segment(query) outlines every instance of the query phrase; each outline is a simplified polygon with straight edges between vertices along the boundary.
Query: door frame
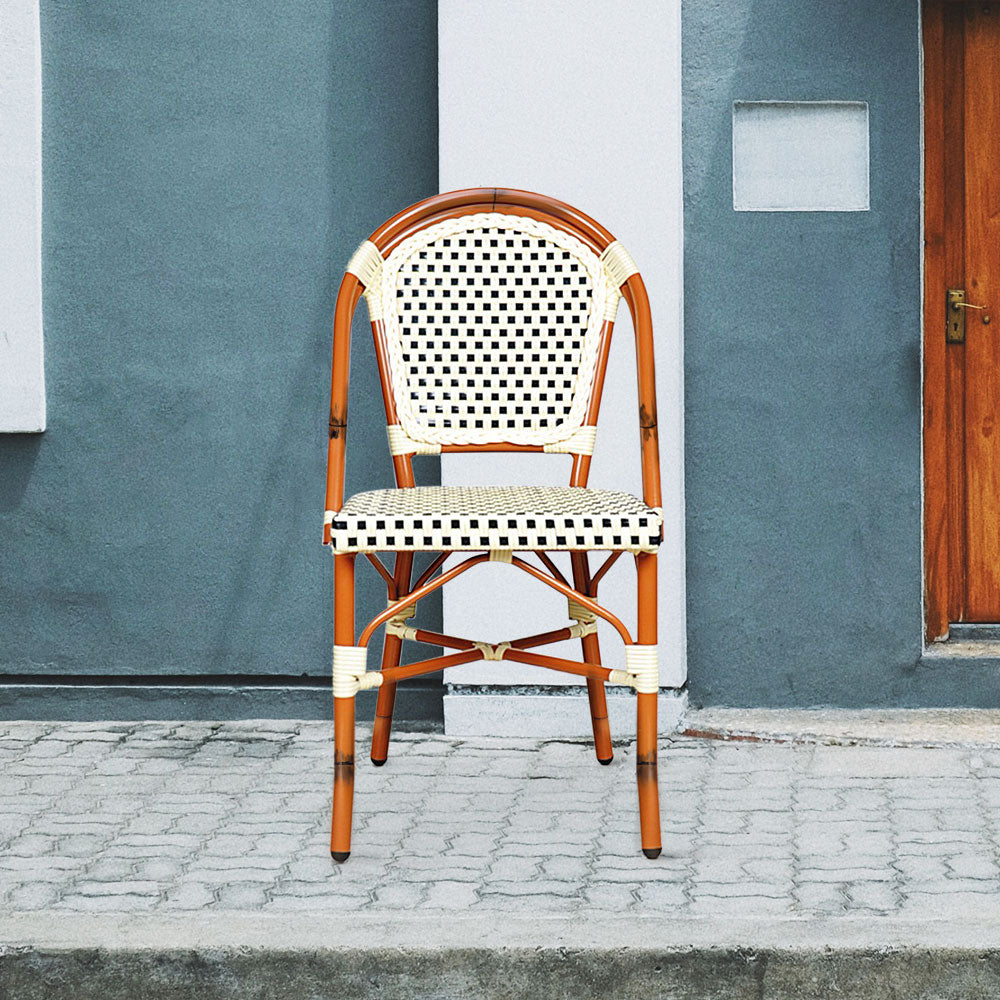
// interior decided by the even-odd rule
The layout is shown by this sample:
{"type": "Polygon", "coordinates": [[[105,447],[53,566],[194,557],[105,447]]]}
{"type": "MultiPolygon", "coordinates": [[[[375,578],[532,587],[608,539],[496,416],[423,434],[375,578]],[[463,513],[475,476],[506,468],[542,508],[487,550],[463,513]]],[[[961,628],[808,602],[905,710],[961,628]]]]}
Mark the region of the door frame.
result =
{"type": "Polygon", "coordinates": [[[947,638],[950,624],[964,618],[966,545],[964,457],[964,410],[965,360],[964,345],[945,343],[946,288],[964,286],[964,169],[946,159],[945,122],[953,143],[957,134],[964,147],[963,61],[962,30],[965,4],[951,0],[922,0],[924,177],[923,184],[923,333],[924,626],[926,642],[947,638]]]}

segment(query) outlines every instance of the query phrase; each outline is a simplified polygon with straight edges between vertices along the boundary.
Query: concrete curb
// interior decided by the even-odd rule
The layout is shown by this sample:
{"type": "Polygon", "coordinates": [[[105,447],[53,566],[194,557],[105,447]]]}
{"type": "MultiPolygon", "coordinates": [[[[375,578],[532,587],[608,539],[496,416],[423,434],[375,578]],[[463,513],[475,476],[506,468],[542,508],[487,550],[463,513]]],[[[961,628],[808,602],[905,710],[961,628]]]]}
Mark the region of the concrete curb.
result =
{"type": "Polygon", "coordinates": [[[467,917],[423,912],[402,919],[368,914],[338,917],[322,914],[268,915],[224,912],[165,915],[114,915],[6,914],[0,917],[0,994],[7,1000],[179,1000],[190,996],[205,1000],[341,1000],[370,997],[427,1000],[462,998],[576,1000],[587,997],[755,1000],[825,1000],[831,996],[885,1000],[938,1000],[1000,994],[1000,922],[978,922],[972,912],[964,919],[906,921],[897,919],[690,919],[670,922],[668,915],[629,918],[590,911],[582,918],[542,915],[528,919],[500,913],[467,917]]]}
{"type": "Polygon", "coordinates": [[[978,749],[995,749],[1000,746],[1000,710],[992,709],[744,709],[712,707],[688,711],[679,727],[683,736],[740,741],[883,747],[924,747],[978,749]]]}

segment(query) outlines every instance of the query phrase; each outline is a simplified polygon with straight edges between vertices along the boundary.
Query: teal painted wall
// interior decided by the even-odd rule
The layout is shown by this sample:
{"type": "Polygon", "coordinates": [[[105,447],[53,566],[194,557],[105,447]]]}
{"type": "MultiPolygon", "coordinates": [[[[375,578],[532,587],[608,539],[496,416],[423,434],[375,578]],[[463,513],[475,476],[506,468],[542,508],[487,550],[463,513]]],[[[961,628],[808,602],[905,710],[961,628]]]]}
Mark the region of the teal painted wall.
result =
{"type": "MultiPolygon", "coordinates": [[[[391,213],[437,190],[436,5],[433,1],[217,0],[210,4],[110,0],[97,4],[42,0],[44,209],[44,299],[49,428],[42,436],[0,436],[0,671],[9,675],[327,675],[332,641],[332,561],[321,544],[332,313],[342,269],[356,245],[391,213]]],[[[363,310],[355,331],[348,483],[351,491],[392,484],[370,338],[363,310]]],[[[359,581],[359,618],[384,605],[384,589],[363,569],[359,581]]],[[[82,693],[69,714],[102,714],[82,693]]],[[[425,481],[436,482],[436,462],[427,461],[425,481]]]]}
{"type": "Polygon", "coordinates": [[[683,7],[685,231],[686,475],[690,695],[695,704],[799,706],[990,705],[1000,703],[1000,666],[922,658],[921,471],[921,321],[919,4],[914,0],[870,4],[847,0],[813,4],[773,0],[686,0],[683,7]],[[732,102],[736,100],[862,100],[870,104],[871,211],[856,213],[736,213],[732,206],[732,102]]]}

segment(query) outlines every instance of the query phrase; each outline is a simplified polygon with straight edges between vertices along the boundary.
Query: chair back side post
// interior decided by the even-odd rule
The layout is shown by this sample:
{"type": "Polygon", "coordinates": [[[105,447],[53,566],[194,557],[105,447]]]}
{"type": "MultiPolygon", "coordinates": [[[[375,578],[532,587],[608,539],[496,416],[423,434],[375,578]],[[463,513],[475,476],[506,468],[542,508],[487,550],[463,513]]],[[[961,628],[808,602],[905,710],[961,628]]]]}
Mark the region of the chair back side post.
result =
{"type": "MultiPolygon", "coordinates": [[[[380,318],[371,322],[376,359],[385,411],[387,425],[395,424],[397,420],[395,405],[390,379],[385,341],[384,323],[380,318]]],[[[397,488],[406,488],[416,486],[412,465],[412,456],[405,454],[392,456],[395,480],[397,488]]]]}
{"type": "MultiPolygon", "coordinates": [[[[355,275],[346,273],[340,287],[335,310],[333,333],[333,357],[332,362],[326,495],[326,511],[337,511],[341,508],[344,496],[345,460],[352,317],[364,288],[355,275]]],[[[330,524],[324,524],[324,545],[330,542],[330,524]]]]}
{"type": "Polygon", "coordinates": [[[662,508],[659,459],[653,335],[651,315],[648,296],[641,276],[636,272],[627,281],[622,291],[631,313],[635,334],[643,492],[643,500],[649,507],[662,508]]]}
{"type": "MultiPolygon", "coordinates": [[[[597,426],[614,325],[613,321],[606,321],[601,334],[601,344],[598,356],[590,402],[585,423],[591,426],[597,426]]],[[[588,454],[574,453],[569,486],[587,487],[592,456],[588,454]]]]}

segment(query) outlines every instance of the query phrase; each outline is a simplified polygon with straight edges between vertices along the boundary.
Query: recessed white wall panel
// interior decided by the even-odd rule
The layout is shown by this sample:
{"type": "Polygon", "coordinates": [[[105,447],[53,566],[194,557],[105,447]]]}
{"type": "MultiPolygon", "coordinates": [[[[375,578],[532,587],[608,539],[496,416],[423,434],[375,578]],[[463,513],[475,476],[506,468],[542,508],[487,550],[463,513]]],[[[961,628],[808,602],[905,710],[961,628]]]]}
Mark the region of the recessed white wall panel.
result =
{"type": "MultiPolygon", "coordinates": [[[[683,475],[682,242],[680,116],[680,4],[641,0],[615,8],[613,29],[609,33],[607,5],[596,0],[480,0],[441,0],[439,7],[439,125],[441,190],[478,186],[504,186],[539,191],[574,204],[609,228],[635,256],[648,289],[654,319],[665,538],[660,550],[659,631],[662,682],[680,686],[685,680],[685,631],[683,475]]],[[[499,642],[568,623],[565,599],[510,566],[490,565],[462,576],[444,590],[445,631],[499,642]]],[[[592,486],[641,492],[634,344],[627,306],[619,309],[590,480],[592,486]]],[[[567,485],[570,469],[568,456],[502,455],[443,455],[442,478],[444,483],[530,483],[567,485]]],[[[578,683],[574,678],[515,663],[481,662],[450,670],[446,679],[457,684],[578,683]]],[[[612,569],[602,586],[601,599],[632,628],[635,620],[634,563],[626,556],[612,569]]],[[[621,639],[601,622],[602,647],[608,666],[623,666],[621,639]]],[[[573,713],[570,736],[589,734],[589,717],[573,713]]],[[[580,658],[580,644],[576,641],[541,651],[580,658]]],[[[523,699],[512,710],[538,713],[546,698],[523,699]]],[[[462,716],[463,733],[478,710],[471,703],[462,716]]],[[[491,710],[483,709],[482,733],[492,732],[491,710]]]]}
{"type": "Polygon", "coordinates": [[[869,209],[869,145],[868,104],[861,102],[737,102],[733,105],[733,186],[734,208],[739,211],[863,211],[869,209]]]}
{"type": "Polygon", "coordinates": [[[40,41],[38,0],[5,0],[0,5],[0,201],[0,401],[0,432],[38,432],[46,427],[43,358],[41,279],[41,98],[40,41]]]}

